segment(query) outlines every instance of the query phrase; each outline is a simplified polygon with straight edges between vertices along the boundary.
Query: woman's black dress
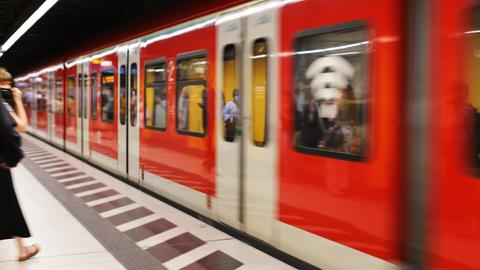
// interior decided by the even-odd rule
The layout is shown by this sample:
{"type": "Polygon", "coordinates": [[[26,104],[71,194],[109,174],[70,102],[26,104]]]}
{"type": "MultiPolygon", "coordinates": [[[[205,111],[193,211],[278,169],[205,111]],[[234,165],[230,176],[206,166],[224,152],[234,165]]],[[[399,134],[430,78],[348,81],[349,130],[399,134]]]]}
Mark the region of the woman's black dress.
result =
{"type": "MultiPolygon", "coordinates": [[[[22,237],[30,237],[30,233],[17,200],[13,185],[11,174],[9,169],[0,168],[0,240],[9,239],[15,236],[22,237]]],[[[19,135],[14,131],[15,122],[6,109],[3,104],[3,101],[0,96],[0,163],[5,163],[10,167],[16,166],[23,156],[20,147],[19,135]]]]}
{"type": "Polygon", "coordinates": [[[13,238],[13,236],[24,237],[30,237],[30,233],[17,200],[17,198],[14,189],[11,175],[10,170],[4,169],[0,169],[0,236],[0,240],[13,238]]]}

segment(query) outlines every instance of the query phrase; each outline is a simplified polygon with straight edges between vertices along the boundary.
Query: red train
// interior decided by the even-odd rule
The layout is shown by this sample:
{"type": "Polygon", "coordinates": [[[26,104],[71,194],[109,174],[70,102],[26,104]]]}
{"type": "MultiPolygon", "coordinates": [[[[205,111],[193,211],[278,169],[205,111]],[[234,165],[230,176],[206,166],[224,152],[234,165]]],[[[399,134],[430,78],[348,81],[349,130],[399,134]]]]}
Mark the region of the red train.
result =
{"type": "Polygon", "coordinates": [[[231,226],[322,269],[393,269],[410,264],[430,269],[480,269],[480,224],[479,137],[480,79],[476,74],[480,67],[480,2],[469,0],[403,1],[399,0],[363,1],[284,0],[280,1],[256,1],[169,27],[142,37],[107,48],[91,48],[91,52],[16,79],[23,91],[33,133],[70,152],[210,218],[231,226]]]}

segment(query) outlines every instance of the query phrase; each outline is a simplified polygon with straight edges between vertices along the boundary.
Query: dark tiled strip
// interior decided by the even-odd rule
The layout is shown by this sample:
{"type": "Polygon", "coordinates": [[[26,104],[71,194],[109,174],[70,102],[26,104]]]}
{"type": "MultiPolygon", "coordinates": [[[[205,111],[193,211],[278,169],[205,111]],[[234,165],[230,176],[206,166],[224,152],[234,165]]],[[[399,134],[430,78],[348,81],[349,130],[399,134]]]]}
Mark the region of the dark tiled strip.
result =
{"type": "Polygon", "coordinates": [[[180,235],[157,245],[146,250],[150,253],[155,257],[162,263],[166,262],[176,257],[192,250],[205,244],[204,241],[187,232],[180,235]]]}
{"type": "Polygon", "coordinates": [[[105,191],[104,191],[89,195],[81,197],[82,200],[86,202],[88,202],[104,198],[119,194],[117,191],[113,190],[107,190],[105,191]]]}
{"type": "Polygon", "coordinates": [[[221,251],[216,251],[211,254],[181,269],[182,270],[233,270],[243,265],[242,263],[236,260],[230,256],[226,254],[221,251]]]}
{"type": "Polygon", "coordinates": [[[117,226],[137,219],[153,214],[153,212],[144,207],[138,207],[140,208],[133,209],[129,211],[124,212],[108,218],[108,219],[113,225],[117,226]]]}
{"type": "Polygon", "coordinates": [[[135,202],[130,199],[125,197],[126,198],[122,198],[108,202],[94,206],[93,207],[97,212],[101,213],[107,211],[112,210],[116,208],[128,205],[133,203],[135,202]]]}
{"type": "Polygon", "coordinates": [[[76,171],[77,169],[73,167],[67,167],[69,168],[59,169],[61,170],[56,170],[52,172],[48,172],[51,174],[54,174],[67,172],[72,171],[76,171]]]}
{"type": "Polygon", "coordinates": [[[68,186],[87,182],[94,180],[96,180],[93,177],[87,176],[84,178],[78,179],[65,182],[61,183],[65,186],[68,186]]]}
{"type": "Polygon", "coordinates": [[[107,186],[106,185],[102,183],[95,183],[93,184],[84,186],[76,188],[70,189],[71,192],[77,194],[75,193],[79,193],[91,190],[97,189],[103,187],[107,186]]]}
{"type": "Polygon", "coordinates": [[[82,172],[73,172],[71,173],[55,177],[57,180],[61,180],[70,178],[79,176],[86,175],[82,172]]]}
{"type": "Polygon", "coordinates": [[[124,233],[128,235],[131,239],[137,242],[166,231],[176,227],[176,225],[163,218],[157,220],[132,229],[125,232],[124,233]]]}
{"type": "Polygon", "coordinates": [[[69,165],[69,164],[65,162],[66,163],[56,164],[52,165],[43,167],[42,169],[46,170],[49,169],[63,166],[68,165],[69,165]]]}
{"type": "Polygon", "coordinates": [[[49,163],[54,163],[59,162],[64,160],[62,160],[57,158],[57,159],[50,160],[47,162],[42,162],[45,160],[39,160],[33,161],[39,165],[45,165],[49,163]]]}

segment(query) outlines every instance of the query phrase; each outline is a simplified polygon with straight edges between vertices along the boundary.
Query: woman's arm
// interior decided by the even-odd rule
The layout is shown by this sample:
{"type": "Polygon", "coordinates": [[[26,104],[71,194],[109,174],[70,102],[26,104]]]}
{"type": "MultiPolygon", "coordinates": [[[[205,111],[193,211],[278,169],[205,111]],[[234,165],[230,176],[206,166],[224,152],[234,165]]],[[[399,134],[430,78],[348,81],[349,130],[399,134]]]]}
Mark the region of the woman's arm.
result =
{"type": "Polygon", "coordinates": [[[13,95],[13,99],[15,104],[15,113],[11,113],[12,117],[13,117],[17,124],[16,129],[19,132],[26,132],[28,128],[28,121],[22,100],[22,92],[17,88],[12,88],[11,90],[13,95]]]}

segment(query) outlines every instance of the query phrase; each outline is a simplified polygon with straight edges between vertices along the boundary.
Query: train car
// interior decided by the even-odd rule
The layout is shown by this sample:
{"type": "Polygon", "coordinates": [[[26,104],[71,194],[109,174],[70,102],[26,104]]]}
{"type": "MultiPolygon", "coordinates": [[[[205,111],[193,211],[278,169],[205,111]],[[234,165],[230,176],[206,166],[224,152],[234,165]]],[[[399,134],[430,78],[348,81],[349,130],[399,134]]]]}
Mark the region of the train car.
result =
{"type": "Polygon", "coordinates": [[[16,80],[23,87],[34,134],[65,147],[67,151],[228,227],[245,233],[321,269],[398,269],[406,262],[432,269],[480,269],[478,257],[480,238],[479,185],[478,178],[480,123],[477,70],[480,3],[472,0],[450,1],[366,1],[277,0],[252,2],[176,25],[105,48],[92,48],[91,53],[73,57],[46,77],[42,72],[16,80]],[[40,108],[45,97],[52,105],[51,118],[46,118],[40,108]],[[29,86],[32,90],[32,103],[28,101],[29,86]],[[45,121],[54,125],[45,132],[45,121]],[[43,80],[50,82],[44,92],[43,80]]]}

